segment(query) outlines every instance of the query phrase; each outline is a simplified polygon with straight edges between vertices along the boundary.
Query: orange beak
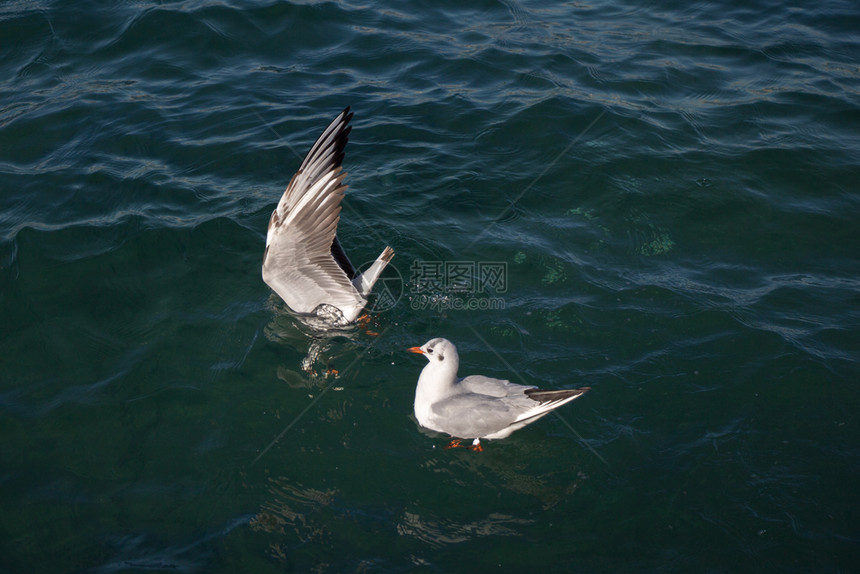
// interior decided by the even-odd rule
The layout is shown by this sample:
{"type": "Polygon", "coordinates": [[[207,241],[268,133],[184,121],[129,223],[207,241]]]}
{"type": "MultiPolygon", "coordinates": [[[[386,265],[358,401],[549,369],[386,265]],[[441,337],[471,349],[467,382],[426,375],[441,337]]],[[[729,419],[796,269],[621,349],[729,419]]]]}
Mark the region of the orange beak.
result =
{"type": "Polygon", "coordinates": [[[412,347],[408,349],[406,349],[410,352],[421,354],[424,354],[424,351],[419,347],[412,347]]]}

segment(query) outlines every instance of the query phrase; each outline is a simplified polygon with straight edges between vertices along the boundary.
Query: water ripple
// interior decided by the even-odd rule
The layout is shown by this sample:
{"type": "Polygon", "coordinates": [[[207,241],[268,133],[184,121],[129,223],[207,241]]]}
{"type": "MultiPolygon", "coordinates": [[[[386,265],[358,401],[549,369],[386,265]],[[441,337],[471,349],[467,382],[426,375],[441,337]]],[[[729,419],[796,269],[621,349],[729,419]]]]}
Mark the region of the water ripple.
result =
{"type": "MultiPolygon", "coordinates": [[[[450,1],[427,3],[185,1],[63,4],[37,1],[0,3],[0,182],[0,406],[6,460],[0,494],[14,519],[0,548],[6,569],[25,571],[155,569],[209,570],[316,568],[322,571],[429,566],[439,570],[540,567],[542,555],[580,570],[655,570],[850,569],[857,532],[845,510],[858,506],[847,485],[857,468],[856,383],[860,290],[857,171],[860,162],[858,10],[846,0],[806,7],[765,0],[742,3],[450,1]],[[375,320],[386,327],[375,351],[318,403],[319,417],[307,416],[252,473],[245,465],[316,392],[298,367],[309,341],[266,336],[273,314],[291,330],[258,274],[268,215],[320,129],[346,104],[356,111],[344,165],[350,176],[339,233],[354,260],[372,259],[382,236],[398,250],[394,265],[407,278],[415,261],[504,262],[507,274],[500,307],[475,311],[413,310],[407,298],[375,320]],[[609,464],[606,468],[556,421],[546,420],[490,447],[481,460],[434,448],[409,419],[416,368],[401,350],[440,333],[463,348],[463,368],[560,387],[593,386],[572,425],[609,464]],[[499,366],[493,351],[511,359],[514,375],[499,366]]],[[[330,342],[333,362],[347,361],[364,343],[330,342]]]]}

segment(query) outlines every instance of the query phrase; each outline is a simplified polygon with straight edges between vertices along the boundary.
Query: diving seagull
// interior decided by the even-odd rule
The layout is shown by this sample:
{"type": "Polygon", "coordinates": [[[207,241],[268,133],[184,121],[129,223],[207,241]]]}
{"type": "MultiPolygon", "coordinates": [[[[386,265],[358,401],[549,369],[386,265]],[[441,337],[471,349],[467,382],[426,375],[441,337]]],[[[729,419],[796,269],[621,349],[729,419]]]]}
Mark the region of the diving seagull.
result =
{"type": "Polygon", "coordinates": [[[342,161],[351,128],[348,124],[353,116],[348,107],[341,112],[316,141],[288,185],[269,221],[262,270],[263,279],[296,314],[320,318],[325,324],[340,327],[353,323],[367,304],[370,292],[386,266],[394,256],[393,248],[387,246],[373,264],[362,273],[358,273],[349,260],[336,235],[344,191],[347,187],[343,182],[347,172],[342,172],[342,161]]]}
{"type": "Polygon", "coordinates": [[[443,338],[435,338],[420,347],[413,347],[408,350],[425,356],[429,362],[422,370],[417,384],[414,406],[414,414],[420,425],[431,430],[448,434],[455,438],[447,448],[459,446],[462,439],[473,439],[471,450],[482,451],[480,439],[500,439],[544,416],[555,409],[581,396],[588,391],[589,387],[567,390],[545,390],[479,375],[472,375],[458,380],[459,355],[454,344],[443,338]]]}

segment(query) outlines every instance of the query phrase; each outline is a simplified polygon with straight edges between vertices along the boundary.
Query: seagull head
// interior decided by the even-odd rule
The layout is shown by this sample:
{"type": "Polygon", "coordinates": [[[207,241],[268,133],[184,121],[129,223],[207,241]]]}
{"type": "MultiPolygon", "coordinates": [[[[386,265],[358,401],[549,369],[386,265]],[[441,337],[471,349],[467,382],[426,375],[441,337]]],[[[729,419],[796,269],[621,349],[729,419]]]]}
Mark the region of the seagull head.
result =
{"type": "Polygon", "coordinates": [[[414,347],[407,349],[411,352],[424,355],[430,363],[441,363],[447,360],[450,361],[453,359],[455,363],[458,362],[458,357],[457,350],[454,344],[445,338],[434,338],[429,341],[420,347],[414,347]]]}

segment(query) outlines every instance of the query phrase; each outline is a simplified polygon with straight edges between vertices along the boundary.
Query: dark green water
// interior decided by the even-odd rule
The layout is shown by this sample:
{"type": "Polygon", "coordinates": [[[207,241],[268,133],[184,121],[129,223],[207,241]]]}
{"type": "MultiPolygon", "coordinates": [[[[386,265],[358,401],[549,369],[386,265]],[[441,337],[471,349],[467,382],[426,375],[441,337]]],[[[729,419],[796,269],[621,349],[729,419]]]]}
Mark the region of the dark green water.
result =
{"type": "Polygon", "coordinates": [[[855,572],[860,570],[860,389],[860,10],[855,3],[509,2],[355,3],[199,2],[3,2],[0,13],[0,572],[525,572],[855,572]],[[302,330],[260,278],[267,217],[312,141],[346,104],[356,112],[345,164],[350,176],[339,233],[355,264],[372,260],[387,243],[396,250],[391,279],[397,305],[379,308],[368,331],[318,342],[302,330]],[[444,335],[461,349],[461,374],[480,373],[553,388],[593,387],[585,397],[502,441],[488,441],[483,453],[444,450],[446,439],[422,433],[411,416],[414,386],[425,361],[405,350],[444,335]],[[504,265],[498,289],[424,290],[427,264],[504,265]]]}

